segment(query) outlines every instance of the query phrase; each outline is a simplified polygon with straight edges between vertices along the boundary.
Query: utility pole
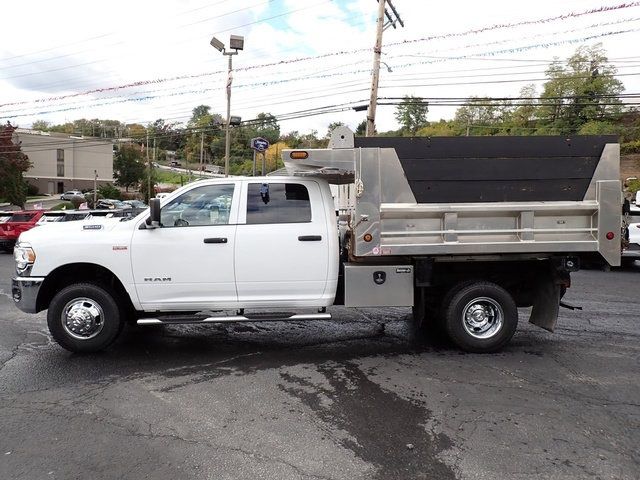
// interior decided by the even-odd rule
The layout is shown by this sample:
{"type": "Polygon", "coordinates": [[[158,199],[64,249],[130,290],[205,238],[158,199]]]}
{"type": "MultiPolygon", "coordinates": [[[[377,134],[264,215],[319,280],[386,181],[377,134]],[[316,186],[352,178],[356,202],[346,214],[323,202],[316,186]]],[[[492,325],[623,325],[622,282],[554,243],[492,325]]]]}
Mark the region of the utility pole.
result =
{"type": "Polygon", "coordinates": [[[395,30],[397,22],[404,27],[404,25],[395,8],[392,4],[390,0],[378,0],[378,10],[376,28],[376,40],[374,48],[374,54],[370,100],[367,114],[366,131],[365,135],[368,137],[374,135],[375,129],[375,119],[378,93],[379,77],[381,60],[382,46],[382,36],[383,32],[388,26],[392,26],[395,30]],[[393,17],[386,9],[387,3],[393,12],[393,17]],[[384,23],[385,15],[388,21],[386,25],[384,23]]]}
{"type": "Polygon", "coordinates": [[[201,136],[200,155],[200,170],[201,172],[204,170],[203,165],[204,167],[203,160],[203,156],[204,136],[204,131],[205,130],[201,131],[201,136]]]}
{"type": "Polygon", "coordinates": [[[151,194],[151,168],[152,168],[150,155],[149,154],[149,139],[148,130],[147,128],[146,135],[146,152],[147,156],[148,172],[148,200],[152,199],[151,194]]]}

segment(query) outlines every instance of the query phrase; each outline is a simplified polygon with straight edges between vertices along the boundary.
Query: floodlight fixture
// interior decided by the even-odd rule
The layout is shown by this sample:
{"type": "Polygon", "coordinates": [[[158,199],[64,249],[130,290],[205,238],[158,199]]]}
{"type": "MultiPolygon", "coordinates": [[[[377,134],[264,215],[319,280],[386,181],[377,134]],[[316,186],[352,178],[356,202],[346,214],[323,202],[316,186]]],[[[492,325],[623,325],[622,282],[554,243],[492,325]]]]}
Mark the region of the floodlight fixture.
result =
{"type": "Polygon", "coordinates": [[[215,37],[213,37],[210,42],[211,45],[219,51],[224,53],[225,47],[224,43],[223,43],[215,37]]]}
{"type": "Polygon", "coordinates": [[[230,35],[230,48],[236,50],[243,50],[244,42],[244,38],[243,36],[235,35],[230,35]]]}

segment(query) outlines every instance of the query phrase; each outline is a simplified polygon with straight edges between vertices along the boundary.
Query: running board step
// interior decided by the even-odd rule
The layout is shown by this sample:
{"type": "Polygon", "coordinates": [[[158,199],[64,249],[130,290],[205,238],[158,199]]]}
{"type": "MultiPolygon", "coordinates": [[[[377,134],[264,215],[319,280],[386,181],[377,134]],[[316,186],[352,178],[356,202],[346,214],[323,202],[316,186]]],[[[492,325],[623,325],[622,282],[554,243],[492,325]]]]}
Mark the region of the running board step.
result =
{"type": "Polygon", "coordinates": [[[277,321],[292,321],[315,320],[327,320],[332,318],[330,313],[300,314],[292,314],[264,313],[258,313],[257,314],[226,316],[202,317],[192,316],[182,316],[176,315],[157,318],[142,318],[137,320],[137,325],[158,325],[162,324],[166,325],[185,324],[225,323],[244,322],[277,321]]]}

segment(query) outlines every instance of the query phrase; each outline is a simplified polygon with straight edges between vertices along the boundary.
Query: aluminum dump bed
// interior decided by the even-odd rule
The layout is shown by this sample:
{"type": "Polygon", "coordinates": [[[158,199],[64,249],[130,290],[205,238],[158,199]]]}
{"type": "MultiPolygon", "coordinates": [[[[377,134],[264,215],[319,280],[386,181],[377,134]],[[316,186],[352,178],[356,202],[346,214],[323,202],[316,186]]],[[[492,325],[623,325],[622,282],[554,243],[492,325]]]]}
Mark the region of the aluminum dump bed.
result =
{"type": "Polygon", "coordinates": [[[329,149],[283,150],[283,160],[289,174],[318,176],[340,185],[338,201],[343,208],[354,242],[352,254],[357,257],[510,254],[548,254],[598,252],[614,267],[620,263],[622,193],[619,175],[619,146],[615,136],[535,137],[481,137],[391,138],[385,137],[355,138],[349,129],[342,127],[334,130],[329,149]]]}

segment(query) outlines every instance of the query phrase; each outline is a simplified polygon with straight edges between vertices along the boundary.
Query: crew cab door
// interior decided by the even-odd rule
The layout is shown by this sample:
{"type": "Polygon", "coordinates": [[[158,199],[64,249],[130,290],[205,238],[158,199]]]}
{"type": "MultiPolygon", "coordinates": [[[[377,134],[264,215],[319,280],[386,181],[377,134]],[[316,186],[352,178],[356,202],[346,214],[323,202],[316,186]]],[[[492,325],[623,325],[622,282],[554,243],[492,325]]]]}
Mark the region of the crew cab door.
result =
{"type": "Polygon", "coordinates": [[[161,227],[136,229],[132,238],[131,256],[134,281],[140,302],[145,310],[196,310],[216,307],[231,308],[236,307],[237,297],[235,283],[234,256],[239,185],[233,182],[194,187],[163,205],[161,209],[161,227]]]}
{"type": "Polygon", "coordinates": [[[328,229],[319,184],[310,180],[287,180],[274,178],[274,180],[258,181],[247,180],[243,182],[239,224],[236,233],[236,282],[239,302],[242,306],[297,305],[311,305],[323,296],[327,284],[329,253],[328,229]]]}

